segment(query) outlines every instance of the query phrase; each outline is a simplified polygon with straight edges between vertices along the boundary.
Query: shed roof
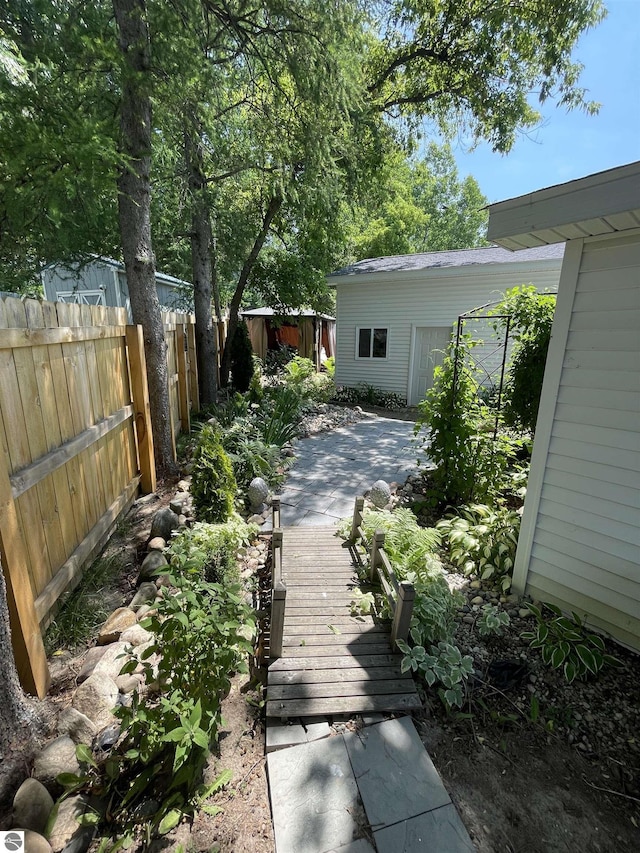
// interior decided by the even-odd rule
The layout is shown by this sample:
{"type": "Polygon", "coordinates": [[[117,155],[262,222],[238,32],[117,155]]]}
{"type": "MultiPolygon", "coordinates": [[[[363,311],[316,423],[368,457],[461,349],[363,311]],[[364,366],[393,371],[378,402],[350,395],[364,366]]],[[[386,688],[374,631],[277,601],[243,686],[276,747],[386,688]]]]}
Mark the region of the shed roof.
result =
{"type": "MultiPolygon", "coordinates": [[[[92,255],[89,260],[83,264],[79,262],[69,263],[53,262],[46,265],[43,271],[60,267],[67,270],[75,272],[79,272],[83,266],[93,264],[107,266],[122,272],[126,272],[124,263],[107,257],[92,255]]],[[[192,283],[161,272],[156,270],[155,276],[156,280],[172,286],[187,286],[192,287],[192,283]]]]}
{"type": "Polygon", "coordinates": [[[546,245],[640,227],[640,160],[632,163],[590,175],[580,179],[542,189],[536,192],[489,205],[488,238],[511,250],[546,245]]]}
{"type": "Polygon", "coordinates": [[[499,246],[490,246],[481,248],[453,250],[392,256],[363,260],[331,273],[329,279],[331,284],[336,284],[330,280],[340,277],[376,273],[387,273],[409,271],[431,270],[471,265],[517,263],[541,260],[553,260],[562,258],[565,246],[544,246],[521,252],[516,256],[511,252],[499,246]]]}
{"type": "Polygon", "coordinates": [[[277,310],[267,307],[243,310],[241,313],[243,317],[263,317],[267,318],[272,317],[318,317],[327,320],[334,320],[335,318],[329,315],[319,313],[311,309],[303,309],[277,310]]]}

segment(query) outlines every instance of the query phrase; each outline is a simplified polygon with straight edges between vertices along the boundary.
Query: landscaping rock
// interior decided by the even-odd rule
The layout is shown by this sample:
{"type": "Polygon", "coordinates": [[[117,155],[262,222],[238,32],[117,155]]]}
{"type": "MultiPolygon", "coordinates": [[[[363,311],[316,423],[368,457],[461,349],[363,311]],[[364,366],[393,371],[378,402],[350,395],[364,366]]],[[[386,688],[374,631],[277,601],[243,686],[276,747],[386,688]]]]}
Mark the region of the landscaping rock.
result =
{"type": "Polygon", "coordinates": [[[63,800],[58,804],[56,817],[49,835],[49,842],[54,853],[60,853],[64,850],[68,853],[82,853],[88,848],[94,833],[93,827],[81,827],[78,823],[78,819],[86,812],[88,803],[87,798],[81,795],[76,795],[63,800]]]}
{"type": "Polygon", "coordinates": [[[35,778],[28,778],[21,785],[15,795],[13,802],[13,827],[32,831],[36,833],[43,833],[54,804],[53,799],[45,786],[35,778]]]}
{"type": "Polygon", "coordinates": [[[167,543],[165,539],[161,537],[157,536],[149,540],[147,545],[147,549],[149,552],[154,551],[163,551],[166,547],[167,543]]]}
{"type": "Polygon", "coordinates": [[[269,491],[268,485],[264,479],[260,477],[255,477],[250,483],[247,492],[247,496],[251,506],[252,511],[256,513],[260,511],[268,495],[269,491]]]}
{"type": "Polygon", "coordinates": [[[152,611],[152,607],[148,604],[144,604],[137,609],[136,614],[138,622],[142,620],[152,611]]]}
{"type": "Polygon", "coordinates": [[[97,641],[99,645],[106,645],[114,642],[118,640],[122,632],[132,625],[136,623],[137,619],[135,614],[129,607],[121,607],[114,611],[108,618],[98,632],[98,636],[97,641]]]}
{"type": "Polygon", "coordinates": [[[481,605],[485,602],[482,596],[478,595],[471,599],[471,604],[474,605],[481,605]]]}
{"type": "Polygon", "coordinates": [[[28,829],[25,830],[25,850],[29,853],[52,853],[52,847],[44,836],[38,833],[28,829]]]}
{"type": "Polygon", "coordinates": [[[42,783],[50,792],[57,795],[61,790],[61,786],[57,783],[56,778],[60,773],[66,773],[79,774],[80,768],[76,755],[76,745],[70,737],[63,735],[50,742],[34,761],[33,774],[35,779],[42,783]]]}
{"type": "Polygon", "coordinates": [[[141,584],[136,593],[129,606],[131,610],[139,612],[139,608],[154,601],[157,593],[157,589],[155,583],[147,581],[141,584]]]}
{"type": "Polygon", "coordinates": [[[126,694],[132,693],[140,688],[143,682],[143,676],[139,674],[133,673],[134,674],[119,676],[114,680],[121,693],[126,694]]]}
{"type": "Polygon", "coordinates": [[[379,480],[374,483],[369,492],[368,498],[377,508],[382,508],[389,503],[391,496],[390,486],[384,480],[379,480]]]}
{"type": "Polygon", "coordinates": [[[114,722],[112,710],[116,704],[118,695],[118,688],[111,678],[101,673],[93,675],[77,688],[73,702],[73,706],[92,720],[99,729],[114,722]]]}
{"type": "Polygon", "coordinates": [[[97,728],[93,722],[84,714],[73,707],[67,707],[61,714],[58,720],[58,735],[68,735],[77,745],[79,743],[90,744],[95,736],[97,728]]]}
{"type": "Polygon", "coordinates": [[[154,577],[159,570],[168,565],[166,557],[158,551],[151,551],[144,560],[140,569],[138,580],[138,584],[142,581],[148,581],[154,577]]]}
{"type": "Polygon", "coordinates": [[[264,521],[263,517],[260,515],[256,514],[252,514],[247,520],[249,524],[254,523],[260,525],[262,525],[264,521]]]}
{"type": "Polygon", "coordinates": [[[106,650],[105,654],[95,667],[94,676],[105,676],[115,681],[116,677],[120,675],[121,669],[130,658],[130,656],[127,651],[131,644],[123,641],[118,641],[108,646],[106,650]]]}
{"type": "Polygon", "coordinates": [[[135,624],[122,633],[120,637],[120,642],[136,647],[153,640],[153,634],[149,631],[143,628],[139,624],[135,624]]]}
{"type": "Polygon", "coordinates": [[[79,685],[85,681],[92,675],[96,665],[103,655],[105,651],[105,646],[97,646],[90,649],[85,656],[81,670],[77,677],[77,684],[79,685]]]}
{"type": "Polygon", "coordinates": [[[150,535],[150,539],[157,537],[161,537],[166,541],[170,540],[172,531],[178,527],[178,515],[171,509],[166,507],[156,512],[153,519],[150,535]]]}

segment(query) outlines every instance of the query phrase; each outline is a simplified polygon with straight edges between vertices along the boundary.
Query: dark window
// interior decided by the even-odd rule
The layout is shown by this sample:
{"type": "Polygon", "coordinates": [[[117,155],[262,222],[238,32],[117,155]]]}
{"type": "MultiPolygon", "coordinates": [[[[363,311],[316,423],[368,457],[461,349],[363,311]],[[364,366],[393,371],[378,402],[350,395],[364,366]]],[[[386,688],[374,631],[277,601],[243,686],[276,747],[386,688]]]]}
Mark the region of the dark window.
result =
{"type": "Polygon", "coordinates": [[[373,330],[373,345],[372,354],[373,358],[386,358],[387,350],[387,328],[377,328],[373,330]]]}
{"type": "Polygon", "coordinates": [[[388,328],[358,328],[357,349],[357,358],[387,358],[387,344],[388,328]]]}
{"type": "Polygon", "coordinates": [[[367,328],[359,330],[358,347],[358,357],[363,358],[369,358],[371,351],[371,329],[367,328]]]}

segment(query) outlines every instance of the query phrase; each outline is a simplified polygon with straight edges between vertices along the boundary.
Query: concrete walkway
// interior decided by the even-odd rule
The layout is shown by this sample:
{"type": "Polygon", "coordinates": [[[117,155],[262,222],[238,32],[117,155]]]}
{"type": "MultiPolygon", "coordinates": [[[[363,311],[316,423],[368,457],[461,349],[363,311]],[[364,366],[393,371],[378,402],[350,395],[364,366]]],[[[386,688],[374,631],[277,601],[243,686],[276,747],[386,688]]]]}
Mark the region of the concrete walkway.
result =
{"type": "Polygon", "coordinates": [[[281,493],[282,523],[287,526],[326,526],[352,514],[355,497],[364,493],[377,480],[404,483],[409,475],[417,470],[417,454],[412,442],[414,423],[373,416],[355,424],[300,440],[295,447],[296,459],[281,493]]]}
{"type": "MultiPolygon", "coordinates": [[[[270,718],[267,722],[267,765],[277,853],[471,853],[475,848],[409,716],[385,720],[380,715],[370,715],[360,730],[338,733],[326,717],[286,725],[270,718]]],[[[412,444],[414,423],[377,417],[299,441],[295,449],[296,459],[280,497],[283,526],[328,526],[352,514],[355,496],[365,493],[377,479],[401,484],[417,469],[415,449],[412,444]]]]}

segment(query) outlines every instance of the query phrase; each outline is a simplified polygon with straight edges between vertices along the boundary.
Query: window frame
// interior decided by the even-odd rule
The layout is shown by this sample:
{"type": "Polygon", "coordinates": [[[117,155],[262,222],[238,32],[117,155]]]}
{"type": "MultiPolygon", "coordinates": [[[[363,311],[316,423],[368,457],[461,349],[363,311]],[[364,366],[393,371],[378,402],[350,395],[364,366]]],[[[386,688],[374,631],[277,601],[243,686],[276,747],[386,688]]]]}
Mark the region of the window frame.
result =
{"type": "Polygon", "coordinates": [[[370,362],[368,361],[382,362],[389,359],[389,326],[370,326],[356,326],[355,333],[355,360],[370,362]],[[373,356],[374,336],[375,330],[381,330],[385,332],[385,356],[373,356]],[[365,356],[360,356],[360,331],[370,331],[369,355],[365,356]]]}

